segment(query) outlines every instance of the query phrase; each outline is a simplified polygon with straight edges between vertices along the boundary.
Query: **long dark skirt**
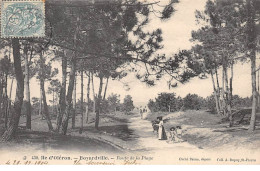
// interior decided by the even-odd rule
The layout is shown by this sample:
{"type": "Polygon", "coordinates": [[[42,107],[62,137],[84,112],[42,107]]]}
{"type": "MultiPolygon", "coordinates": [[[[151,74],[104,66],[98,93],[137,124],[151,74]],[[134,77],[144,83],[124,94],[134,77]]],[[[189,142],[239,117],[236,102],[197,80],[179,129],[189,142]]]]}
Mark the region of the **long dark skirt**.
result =
{"type": "Polygon", "coordinates": [[[167,140],[167,137],[166,132],[163,126],[162,131],[162,138],[163,140],[167,140]]]}
{"type": "Polygon", "coordinates": [[[159,128],[158,136],[159,140],[167,140],[167,136],[164,128],[163,125],[161,130],[160,130],[159,128]],[[162,131],[163,132],[159,132],[161,131],[162,131]]]}

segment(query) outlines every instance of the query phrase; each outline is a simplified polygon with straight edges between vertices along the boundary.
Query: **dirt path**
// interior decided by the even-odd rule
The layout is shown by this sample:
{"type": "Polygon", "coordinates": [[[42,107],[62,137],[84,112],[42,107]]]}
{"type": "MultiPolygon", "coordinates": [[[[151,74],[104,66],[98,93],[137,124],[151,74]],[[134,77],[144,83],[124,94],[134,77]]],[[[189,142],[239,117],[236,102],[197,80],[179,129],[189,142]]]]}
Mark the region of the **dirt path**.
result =
{"type": "MultiPolygon", "coordinates": [[[[37,117],[32,119],[32,132],[22,131],[19,135],[19,139],[23,145],[29,144],[28,146],[35,150],[44,150],[48,149],[67,150],[91,152],[102,152],[104,151],[118,153],[157,154],[157,155],[182,154],[197,153],[222,151],[223,149],[236,150],[246,149],[244,151],[256,151],[259,146],[260,129],[258,127],[254,134],[248,134],[246,129],[242,127],[227,128],[224,124],[218,124],[219,118],[202,111],[187,111],[185,112],[177,112],[163,115],[166,131],[168,131],[171,126],[181,125],[185,131],[183,137],[186,142],[169,144],[164,140],[158,140],[156,133],[153,133],[152,125],[150,121],[156,118],[158,114],[149,114],[146,118],[148,119],[141,119],[138,114],[131,115],[120,114],[108,116],[104,115],[101,119],[99,130],[94,129],[94,123],[86,125],[82,134],[79,134],[79,125],[80,117],[76,117],[77,129],[68,129],[68,136],[54,135],[49,135],[46,122],[37,117]]],[[[24,126],[24,117],[21,120],[21,126],[24,126]]],[[[9,146],[12,148],[16,145],[14,144],[9,146]]],[[[70,123],[68,128],[71,128],[70,123]]]]}
{"type": "Polygon", "coordinates": [[[197,150],[201,150],[196,147],[197,146],[192,145],[187,142],[178,143],[170,144],[165,141],[167,140],[158,140],[157,137],[156,133],[153,133],[151,122],[147,120],[139,119],[141,118],[137,115],[130,119],[129,125],[128,123],[129,129],[133,130],[135,135],[136,134],[139,138],[136,140],[138,141],[137,145],[136,150],[146,151],[149,153],[162,153],[172,151],[174,152],[177,149],[181,149],[182,151],[197,150]]]}

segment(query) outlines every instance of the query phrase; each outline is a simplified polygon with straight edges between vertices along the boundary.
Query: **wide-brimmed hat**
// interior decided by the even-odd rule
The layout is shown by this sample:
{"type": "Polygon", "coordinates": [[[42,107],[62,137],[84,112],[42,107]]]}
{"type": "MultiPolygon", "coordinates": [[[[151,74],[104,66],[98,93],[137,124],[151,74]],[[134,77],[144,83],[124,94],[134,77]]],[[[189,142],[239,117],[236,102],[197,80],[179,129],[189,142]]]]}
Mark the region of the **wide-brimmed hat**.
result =
{"type": "Polygon", "coordinates": [[[160,117],[157,117],[157,119],[162,120],[162,116],[158,116],[160,117]]]}

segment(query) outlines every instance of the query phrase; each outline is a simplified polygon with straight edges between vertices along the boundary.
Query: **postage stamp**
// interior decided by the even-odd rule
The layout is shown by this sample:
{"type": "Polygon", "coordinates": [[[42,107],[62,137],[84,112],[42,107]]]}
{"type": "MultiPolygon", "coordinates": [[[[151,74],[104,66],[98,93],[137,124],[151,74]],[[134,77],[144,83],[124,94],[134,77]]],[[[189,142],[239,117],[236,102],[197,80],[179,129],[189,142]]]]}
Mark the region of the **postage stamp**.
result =
{"type": "Polygon", "coordinates": [[[3,38],[22,37],[20,38],[33,37],[43,37],[45,34],[45,0],[26,0],[14,1],[2,0],[1,3],[1,37],[3,38]]]}

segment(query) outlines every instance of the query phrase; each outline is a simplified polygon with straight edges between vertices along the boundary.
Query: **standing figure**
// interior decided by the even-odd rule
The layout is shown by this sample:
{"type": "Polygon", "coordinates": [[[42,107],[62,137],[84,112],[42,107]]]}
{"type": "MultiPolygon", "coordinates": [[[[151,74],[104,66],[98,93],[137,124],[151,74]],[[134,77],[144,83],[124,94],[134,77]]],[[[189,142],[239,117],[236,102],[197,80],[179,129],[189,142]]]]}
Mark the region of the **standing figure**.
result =
{"type": "Polygon", "coordinates": [[[143,119],[143,112],[141,108],[140,109],[139,111],[141,119],[143,119]]]}
{"type": "Polygon", "coordinates": [[[159,125],[158,134],[158,139],[161,140],[166,140],[167,138],[166,133],[164,128],[163,123],[162,117],[157,117],[157,119],[159,122],[158,127],[159,125]]]}

